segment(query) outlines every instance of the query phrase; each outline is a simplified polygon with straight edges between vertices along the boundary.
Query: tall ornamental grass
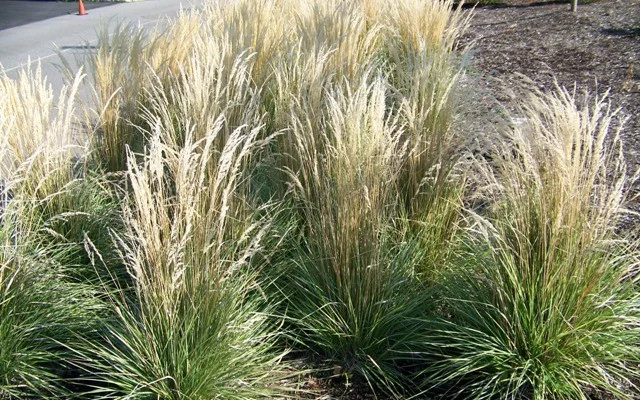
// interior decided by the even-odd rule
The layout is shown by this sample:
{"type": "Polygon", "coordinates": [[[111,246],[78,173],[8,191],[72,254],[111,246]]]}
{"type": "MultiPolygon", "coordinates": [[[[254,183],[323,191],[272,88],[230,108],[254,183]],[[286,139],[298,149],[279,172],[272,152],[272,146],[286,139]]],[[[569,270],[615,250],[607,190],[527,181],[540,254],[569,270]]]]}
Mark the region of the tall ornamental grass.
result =
{"type": "Polygon", "coordinates": [[[88,140],[86,130],[91,128],[78,118],[80,111],[77,102],[79,90],[85,77],[82,69],[74,74],[70,83],[56,93],[41,74],[39,63],[35,68],[21,71],[16,80],[0,75],[0,191],[5,203],[12,198],[24,205],[19,209],[29,214],[14,218],[15,229],[29,232],[35,226],[41,241],[47,242],[51,257],[65,256],[65,260],[58,260],[69,266],[74,265],[68,272],[80,280],[94,279],[99,275],[110,276],[107,271],[96,271],[90,264],[84,249],[84,240],[87,235],[113,260],[117,258],[105,225],[117,229],[119,218],[116,208],[117,203],[113,185],[109,184],[102,176],[102,171],[91,171],[87,161],[88,140]],[[66,249],[56,256],[57,247],[66,249]]]}
{"type": "Polygon", "coordinates": [[[274,66],[273,80],[266,85],[265,101],[271,124],[284,132],[276,139],[275,156],[288,176],[289,192],[284,194],[293,221],[298,221],[292,246],[283,257],[279,293],[285,296],[286,319],[295,343],[329,365],[338,365],[345,376],[396,397],[418,391],[409,373],[418,361],[411,359],[411,343],[419,341],[425,326],[421,318],[434,306],[427,291],[417,289],[432,284],[433,270],[442,269],[460,222],[462,180],[455,176],[457,142],[452,116],[455,109],[454,94],[458,63],[453,54],[453,38],[466,24],[459,11],[453,11],[451,2],[436,2],[416,8],[431,23],[412,25],[403,18],[410,4],[371,1],[311,3],[292,8],[298,25],[290,47],[274,66]],[[417,41],[414,47],[404,44],[410,35],[417,41]],[[450,42],[439,37],[449,31],[450,42]],[[414,75],[422,77],[419,86],[414,75]],[[447,216],[435,215],[443,210],[447,216]]]}
{"type": "Polygon", "coordinates": [[[17,80],[12,80],[4,75],[0,76],[0,320],[0,397],[13,399],[42,398],[57,399],[70,396],[73,383],[80,373],[74,365],[75,354],[72,349],[75,339],[81,335],[89,335],[97,329],[97,317],[104,308],[99,298],[98,290],[85,282],[77,280],[75,266],[67,263],[76,247],[62,235],[51,228],[52,221],[64,218],[59,211],[60,198],[67,195],[73,172],[72,156],[81,154],[81,146],[75,145],[77,139],[74,122],[74,106],[75,94],[82,76],[78,73],[72,86],[63,88],[60,93],[54,93],[38,66],[33,70],[22,71],[17,80]]]}
{"type": "MultiPolygon", "coordinates": [[[[429,306],[424,295],[413,288],[430,284],[435,270],[441,269],[460,222],[461,180],[454,174],[459,148],[453,119],[459,64],[455,51],[455,37],[465,29],[466,19],[451,1],[389,3],[382,1],[265,1],[207,5],[200,14],[183,15],[168,28],[190,50],[175,57],[172,52],[150,51],[161,35],[154,32],[124,44],[109,53],[106,40],[92,62],[113,59],[134,84],[118,89],[124,80],[110,81],[108,75],[93,74],[98,84],[115,92],[114,98],[106,97],[104,110],[114,110],[113,119],[103,112],[98,124],[103,133],[112,132],[115,142],[140,150],[138,139],[148,146],[156,128],[163,132],[163,143],[178,152],[190,134],[192,143],[204,140],[214,127],[219,130],[211,146],[219,151],[238,127],[264,125],[259,138],[277,135],[269,145],[253,151],[250,157],[258,162],[255,170],[243,177],[249,184],[243,193],[287,204],[278,211],[292,228],[277,243],[293,243],[277,251],[283,268],[269,268],[280,275],[272,302],[282,303],[283,316],[297,347],[307,350],[376,388],[399,395],[410,383],[405,372],[406,337],[418,329],[406,321],[417,320],[429,306]],[[126,137],[110,127],[119,124],[136,133],[126,137]]],[[[134,156],[115,149],[115,166],[134,156]]]]}
{"type": "Polygon", "coordinates": [[[261,305],[265,302],[255,290],[260,266],[256,256],[262,252],[262,239],[268,229],[268,221],[256,218],[241,190],[244,182],[246,162],[263,144],[257,138],[262,126],[239,126],[222,142],[224,115],[202,138],[194,139],[196,129],[188,124],[183,126],[181,143],[177,147],[175,126],[163,118],[168,111],[159,107],[154,118],[147,109],[148,124],[153,127],[146,152],[142,154],[129,154],[126,175],[130,191],[123,205],[125,233],[121,238],[122,259],[135,283],[133,297],[116,293],[110,297],[115,317],[106,320],[103,343],[85,341],[80,352],[87,354],[84,369],[98,372],[87,379],[87,383],[96,387],[95,393],[112,398],[208,399],[213,398],[236,399],[272,398],[281,392],[278,383],[284,376],[281,350],[276,350],[274,344],[278,333],[273,330],[261,305]]]}
{"type": "Polygon", "coordinates": [[[456,46],[469,18],[450,0],[241,0],[210,3],[150,30],[129,26],[104,27],[97,47],[86,59],[88,82],[90,124],[78,124],[76,97],[84,75],[71,71],[71,83],[57,96],[37,69],[22,73],[16,81],[0,75],[0,398],[225,399],[279,398],[289,396],[293,381],[286,348],[352,382],[365,383],[374,393],[394,398],[409,397],[543,399],[631,398],[637,383],[638,348],[637,241],[621,236],[618,229],[630,181],[621,152],[617,115],[602,98],[584,105],[562,88],[550,94],[535,93],[521,103],[522,125],[511,126],[489,152],[473,155],[464,151],[470,135],[458,117],[463,51],[456,46]]]}
{"type": "Polygon", "coordinates": [[[395,135],[397,121],[385,119],[385,91],[381,78],[372,78],[370,83],[366,83],[349,93],[334,92],[324,124],[315,131],[308,121],[300,120],[294,128],[294,136],[299,140],[297,150],[302,166],[298,174],[291,173],[296,207],[300,213],[302,236],[294,246],[290,258],[283,260],[282,292],[286,299],[287,319],[290,323],[295,342],[311,351],[327,363],[340,366],[342,372],[356,380],[364,380],[377,390],[398,394],[409,389],[410,383],[398,362],[398,355],[405,350],[405,341],[418,330],[409,320],[421,315],[424,305],[423,296],[415,290],[411,276],[417,250],[408,243],[400,243],[391,223],[398,195],[393,183],[398,173],[399,153],[403,151],[395,135]]]}
{"type": "Polygon", "coordinates": [[[63,87],[60,93],[55,93],[42,75],[39,63],[35,68],[21,71],[16,80],[10,79],[3,72],[0,76],[0,180],[4,182],[3,187],[17,195],[34,196],[41,199],[58,191],[71,179],[72,166],[71,160],[74,155],[81,155],[83,151],[83,141],[78,129],[74,115],[76,94],[83,77],[81,70],[75,75],[71,85],[63,87]]]}
{"type": "Polygon", "coordinates": [[[425,380],[463,398],[587,399],[601,392],[619,398],[632,398],[637,376],[639,299],[636,285],[637,263],[636,241],[614,234],[625,199],[624,191],[629,182],[617,132],[612,127],[615,116],[603,99],[597,99],[591,104],[581,105],[563,88],[551,94],[533,93],[521,110],[527,122],[513,130],[493,161],[495,168],[489,172],[491,187],[491,205],[486,216],[475,215],[475,225],[469,231],[467,246],[461,250],[445,284],[443,293],[445,317],[428,339],[435,361],[423,371],[425,380]]]}

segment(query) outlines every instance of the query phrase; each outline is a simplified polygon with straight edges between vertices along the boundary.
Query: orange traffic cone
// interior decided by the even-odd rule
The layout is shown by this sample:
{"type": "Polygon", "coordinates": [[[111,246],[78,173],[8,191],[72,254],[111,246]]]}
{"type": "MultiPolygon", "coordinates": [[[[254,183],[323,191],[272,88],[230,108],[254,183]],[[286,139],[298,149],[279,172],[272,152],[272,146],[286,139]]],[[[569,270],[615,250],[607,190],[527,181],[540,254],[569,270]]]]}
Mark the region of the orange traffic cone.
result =
{"type": "Polygon", "coordinates": [[[76,15],[87,15],[87,14],[84,7],[83,2],[82,0],[79,0],[78,7],[78,14],[76,15]]]}

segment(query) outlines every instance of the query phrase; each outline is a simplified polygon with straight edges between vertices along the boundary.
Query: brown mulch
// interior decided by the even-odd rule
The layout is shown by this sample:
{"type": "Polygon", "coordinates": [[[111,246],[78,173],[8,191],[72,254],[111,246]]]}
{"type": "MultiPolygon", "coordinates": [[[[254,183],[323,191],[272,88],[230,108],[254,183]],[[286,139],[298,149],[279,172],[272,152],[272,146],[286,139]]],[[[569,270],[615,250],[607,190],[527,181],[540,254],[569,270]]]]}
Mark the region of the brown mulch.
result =
{"type": "MultiPolygon", "coordinates": [[[[473,11],[470,27],[461,41],[462,46],[472,45],[469,70],[472,81],[466,85],[481,89],[477,98],[473,98],[476,115],[484,115],[476,125],[481,130],[484,122],[493,115],[513,110],[514,98],[509,91],[521,94],[522,74],[531,79],[536,87],[544,91],[554,90],[554,81],[563,86],[580,94],[586,91],[592,96],[603,95],[609,90],[608,98],[613,108],[620,108],[621,114],[628,118],[622,129],[622,137],[625,144],[625,155],[631,171],[635,172],[640,166],[640,75],[640,0],[580,0],[577,12],[573,13],[566,2],[533,0],[503,0],[500,5],[478,6],[473,11]]],[[[640,212],[640,202],[634,201],[631,208],[640,212]]],[[[636,184],[632,191],[634,195],[640,192],[640,185],[636,184]]]]}

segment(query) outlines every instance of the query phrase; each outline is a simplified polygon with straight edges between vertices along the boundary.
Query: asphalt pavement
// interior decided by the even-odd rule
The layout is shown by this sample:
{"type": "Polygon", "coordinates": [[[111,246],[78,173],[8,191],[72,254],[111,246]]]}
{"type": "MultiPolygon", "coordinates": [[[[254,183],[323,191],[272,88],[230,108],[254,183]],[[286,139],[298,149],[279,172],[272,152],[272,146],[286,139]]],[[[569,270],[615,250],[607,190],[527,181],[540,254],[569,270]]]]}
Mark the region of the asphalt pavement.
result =
{"type": "MultiPolygon", "coordinates": [[[[2,30],[52,18],[60,16],[77,14],[78,10],[78,1],[73,1],[65,2],[61,1],[15,0],[0,0],[0,30],[2,30]]],[[[97,8],[117,4],[113,1],[91,2],[85,1],[83,4],[86,12],[88,13],[97,8]]]]}
{"type": "Polygon", "coordinates": [[[22,8],[25,14],[34,7],[38,10],[29,15],[20,17],[24,24],[0,30],[0,70],[14,79],[22,68],[33,66],[35,62],[40,62],[44,74],[57,92],[64,82],[57,68],[60,63],[59,52],[68,60],[82,58],[91,47],[97,43],[97,32],[104,26],[113,27],[120,23],[130,23],[145,27],[153,27],[178,13],[181,8],[200,7],[204,2],[213,0],[146,0],[106,5],[98,3],[84,2],[87,15],[77,16],[77,3],[70,3],[30,0],[0,0],[0,20],[10,19],[9,8],[3,7],[11,3],[29,4],[28,8],[22,8]]]}

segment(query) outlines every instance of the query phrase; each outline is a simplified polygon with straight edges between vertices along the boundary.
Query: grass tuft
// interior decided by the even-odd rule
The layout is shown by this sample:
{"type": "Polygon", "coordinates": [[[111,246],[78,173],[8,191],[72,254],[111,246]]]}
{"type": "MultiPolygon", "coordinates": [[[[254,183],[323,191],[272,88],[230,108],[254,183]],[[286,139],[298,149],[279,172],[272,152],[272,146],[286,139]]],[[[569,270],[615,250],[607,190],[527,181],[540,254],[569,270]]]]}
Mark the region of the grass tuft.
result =
{"type": "Polygon", "coordinates": [[[424,370],[425,380],[465,398],[585,399],[598,392],[607,393],[618,398],[631,398],[639,353],[636,340],[639,312],[635,279],[637,264],[634,240],[616,237],[614,231],[622,208],[627,177],[618,135],[610,131],[614,115],[601,98],[591,105],[579,106],[572,95],[562,88],[551,94],[534,93],[522,109],[527,123],[513,131],[494,165],[492,207],[484,218],[477,214],[467,242],[444,285],[445,317],[430,339],[435,362],[424,370]]]}
{"type": "Polygon", "coordinates": [[[261,251],[261,241],[268,228],[267,220],[254,219],[239,189],[246,159],[263,144],[256,139],[261,127],[237,127],[220,147],[216,147],[224,133],[222,119],[204,138],[193,140],[194,131],[188,128],[181,146],[175,146],[174,131],[166,130],[159,122],[151,134],[148,152],[139,155],[129,154],[127,176],[130,187],[130,195],[123,207],[126,236],[121,237],[122,260],[135,282],[133,302],[123,295],[110,296],[114,318],[107,320],[103,343],[85,342],[80,351],[88,354],[85,369],[98,371],[92,379],[97,392],[109,397],[181,399],[188,398],[225,398],[234,399],[271,398],[282,391],[276,383],[285,377],[281,360],[284,354],[275,350],[274,341],[277,336],[260,306],[263,300],[253,295],[259,265],[255,263],[255,255],[261,251]]]}

